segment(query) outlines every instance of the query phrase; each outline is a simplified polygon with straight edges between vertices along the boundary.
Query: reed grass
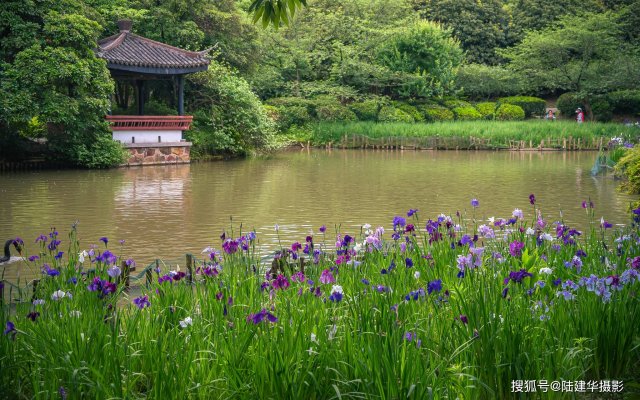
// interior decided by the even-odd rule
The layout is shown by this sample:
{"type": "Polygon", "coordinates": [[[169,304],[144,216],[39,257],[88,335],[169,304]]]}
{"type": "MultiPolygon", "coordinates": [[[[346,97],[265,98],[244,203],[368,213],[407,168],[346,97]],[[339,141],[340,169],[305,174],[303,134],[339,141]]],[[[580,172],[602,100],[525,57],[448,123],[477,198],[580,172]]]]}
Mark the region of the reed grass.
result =
{"type": "MultiPolygon", "coordinates": [[[[251,234],[221,242],[222,252],[207,251],[190,277],[159,269],[150,286],[128,292],[121,281],[113,293],[88,290],[94,279],[118,281],[107,274],[120,261],[103,257],[107,248],[97,249],[80,264],[77,254],[82,250],[72,230],[69,241],[50,251],[46,243],[28,253],[40,256],[32,266],[55,268],[60,275],[44,274],[33,298],[45,302],[35,306],[28,291],[13,294],[24,301],[0,306],[0,323],[12,322],[16,327],[0,337],[0,398],[74,398],[313,399],[357,398],[362,399],[511,399],[513,380],[584,381],[605,379],[623,381],[626,394],[637,391],[639,381],[640,335],[638,214],[630,225],[609,230],[598,222],[593,209],[586,208],[592,221],[582,234],[538,217],[540,211],[533,206],[511,224],[477,221],[474,214],[425,220],[418,212],[404,222],[394,217],[394,230],[339,233],[336,244],[323,233],[299,240],[309,253],[288,244],[283,249],[284,276],[273,281],[260,267],[251,234]],[[472,249],[485,248],[478,264],[463,266],[472,249]],[[293,279],[301,257],[308,259],[301,283],[293,279]],[[140,309],[131,301],[146,294],[151,305],[140,309]],[[593,273],[602,286],[593,292],[586,281],[593,273]],[[261,309],[277,318],[254,323],[261,309]],[[510,274],[524,270],[532,275],[509,281],[510,274]],[[510,248],[515,240],[525,244],[520,254],[510,248]],[[55,259],[62,245],[70,259],[55,259]],[[59,289],[67,295],[57,301],[51,297],[59,289]],[[474,243],[480,224],[486,224],[484,233],[474,243]],[[343,298],[335,298],[336,284],[342,287],[343,298]],[[562,288],[573,280],[579,288],[562,288]],[[330,273],[337,282],[323,283],[330,273]],[[34,322],[26,316],[38,312],[34,322]],[[543,240],[547,232],[554,240],[543,240]],[[550,276],[542,268],[552,268],[550,276]]],[[[547,392],[543,398],[573,398],[575,393],[547,392]]]]}
{"type": "Polygon", "coordinates": [[[520,141],[531,142],[533,146],[538,146],[543,141],[551,139],[579,139],[584,142],[590,142],[597,138],[603,137],[605,145],[611,137],[621,137],[635,143],[640,135],[640,129],[619,124],[607,123],[590,123],[578,124],[574,122],[564,121],[526,120],[528,121],[462,121],[427,123],[386,123],[364,122],[330,123],[319,123],[313,127],[312,143],[316,145],[339,144],[345,137],[350,138],[355,135],[364,136],[374,139],[391,138],[428,138],[432,137],[449,138],[468,138],[472,137],[491,140],[492,145],[507,147],[510,141],[520,141]]]}

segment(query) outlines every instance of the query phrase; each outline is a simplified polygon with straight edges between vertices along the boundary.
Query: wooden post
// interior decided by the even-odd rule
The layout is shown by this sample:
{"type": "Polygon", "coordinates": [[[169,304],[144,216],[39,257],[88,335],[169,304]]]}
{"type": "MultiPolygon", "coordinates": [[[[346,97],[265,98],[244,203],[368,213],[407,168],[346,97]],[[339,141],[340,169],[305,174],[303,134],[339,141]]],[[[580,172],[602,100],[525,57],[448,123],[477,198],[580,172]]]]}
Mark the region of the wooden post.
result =
{"type": "Polygon", "coordinates": [[[31,301],[33,302],[36,298],[37,287],[38,287],[40,280],[38,279],[36,279],[32,281],[32,296],[31,301]]]}
{"type": "Polygon", "coordinates": [[[192,254],[186,254],[186,261],[188,273],[189,274],[187,278],[190,285],[193,281],[193,267],[194,263],[193,256],[192,254]]]}
{"type": "Polygon", "coordinates": [[[184,114],[184,76],[182,75],[178,75],[177,77],[178,91],[178,115],[183,116],[184,114]]]}
{"type": "Polygon", "coordinates": [[[147,269],[145,272],[146,282],[146,286],[148,289],[151,285],[152,281],[152,273],[150,269],[147,269]]]}

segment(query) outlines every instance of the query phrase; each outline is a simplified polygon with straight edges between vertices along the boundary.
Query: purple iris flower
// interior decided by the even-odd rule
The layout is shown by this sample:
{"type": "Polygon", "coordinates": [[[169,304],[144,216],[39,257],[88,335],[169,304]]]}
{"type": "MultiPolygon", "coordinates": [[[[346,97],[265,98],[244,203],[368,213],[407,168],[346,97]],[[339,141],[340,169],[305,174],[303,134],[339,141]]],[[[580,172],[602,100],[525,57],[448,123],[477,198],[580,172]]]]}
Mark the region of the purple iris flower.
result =
{"type": "Polygon", "coordinates": [[[404,339],[408,341],[412,341],[415,335],[411,332],[406,332],[404,336],[404,339]]]}
{"type": "Polygon", "coordinates": [[[57,249],[57,246],[62,242],[59,240],[53,239],[49,244],[47,247],[50,251],[53,251],[57,249]]]}
{"type": "Polygon", "coordinates": [[[41,242],[46,243],[48,239],[46,238],[48,237],[42,234],[36,238],[35,243],[41,242]]]}
{"type": "Polygon", "coordinates": [[[320,278],[320,283],[324,284],[335,283],[335,279],[332,274],[330,270],[326,269],[322,271],[320,278]]]}
{"type": "Polygon", "coordinates": [[[402,227],[403,229],[406,224],[406,219],[400,216],[396,216],[393,220],[393,226],[394,230],[398,227],[402,227]]]}
{"type": "Polygon", "coordinates": [[[228,239],[223,242],[222,247],[224,251],[228,254],[233,254],[237,252],[239,246],[239,242],[236,240],[232,239],[228,239]]]}
{"type": "Polygon", "coordinates": [[[479,201],[475,198],[474,197],[471,201],[471,203],[472,207],[476,208],[479,207],[479,201]]]}
{"type": "Polygon", "coordinates": [[[523,279],[527,277],[532,277],[533,275],[523,268],[524,269],[522,269],[518,271],[511,271],[509,275],[509,277],[505,278],[504,282],[505,286],[509,281],[513,281],[515,283],[522,283],[523,279]]]}
{"type": "Polygon", "coordinates": [[[272,323],[276,323],[278,321],[277,317],[270,312],[263,308],[261,311],[255,314],[249,314],[247,317],[247,321],[248,323],[252,323],[256,325],[262,322],[266,319],[268,321],[272,323]]]}
{"type": "Polygon", "coordinates": [[[319,228],[319,230],[321,233],[325,233],[326,231],[326,227],[327,226],[323,225],[319,228]]]}
{"type": "Polygon", "coordinates": [[[514,257],[520,257],[522,254],[522,250],[524,247],[524,243],[516,240],[509,244],[509,253],[514,257]]]}
{"type": "Polygon", "coordinates": [[[33,262],[39,259],[40,259],[40,257],[36,255],[33,255],[28,258],[28,260],[31,262],[33,262]]]}
{"type": "Polygon", "coordinates": [[[413,267],[414,264],[412,259],[407,257],[405,260],[406,268],[410,268],[413,267]]]}
{"type": "Polygon", "coordinates": [[[330,301],[335,302],[340,302],[343,298],[343,294],[339,292],[332,292],[332,293],[329,298],[330,301]]]}
{"type": "Polygon", "coordinates": [[[529,196],[529,200],[531,205],[535,205],[535,203],[536,199],[534,194],[530,194],[529,196]]]}
{"type": "Polygon", "coordinates": [[[290,285],[290,283],[286,277],[279,273],[275,280],[273,280],[273,288],[283,290],[287,289],[290,285]]]}
{"type": "Polygon", "coordinates": [[[105,244],[105,247],[108,243],[108,238],[106,237],[102,237],[98,240],[101,241],[105,244]]]}
{"type": "Polygon", "coordinates": [[[468,317],[465,315],[461,314],[459,317],[459,319],[462,323],[466,325],[467,323],[468,325],[468,317]]]}
{"type": "Polygon", "coordinates": [[[439,293],[442,289],[442,280],[438,279],[428,283],[427,288],[428,294],[430,294],[433,292],[439,293]]]}
{"type": "Polygon", "coordinates": [[[148,298],[148,295],[144,295],[136,298],[134,298],[133,302],[139,309],[143,309],[150,306],[151,305],[148,298]]]}
{"type": "Polygon", "coordinates": [[[418,209],[410,209],[407,213],[407,217],[411,217],[418,212],[418,209]]]}
{"type": "Polygon", "coordinates": [[[369,280],[368,280],[364,278],[360,281],[364,284],[367,285],[369,285],[370,284],[369,280]]]}
{"type": "Polygon", "coordinates": [[[374,285],[373,288],[380,293],[384,293],[389,291],[389,288],[385,286],[381,285],[374,285]]]}
{"type": "Polygon", "coordinates": [[[15,337],[17,333],[17,331],[13,322],[9,321],[8,320],[6,324],[6,328],[4,331],[4,335],[8,335],[12,340],[15,340],[15,337]]]}
{"type": "Polygon", "coordinates": [[[36,311],[31,311],[33,312],[28,313],[26,317],[34,322],[36,321],[36,320],[40,315],[40,313],[36,311]]]}

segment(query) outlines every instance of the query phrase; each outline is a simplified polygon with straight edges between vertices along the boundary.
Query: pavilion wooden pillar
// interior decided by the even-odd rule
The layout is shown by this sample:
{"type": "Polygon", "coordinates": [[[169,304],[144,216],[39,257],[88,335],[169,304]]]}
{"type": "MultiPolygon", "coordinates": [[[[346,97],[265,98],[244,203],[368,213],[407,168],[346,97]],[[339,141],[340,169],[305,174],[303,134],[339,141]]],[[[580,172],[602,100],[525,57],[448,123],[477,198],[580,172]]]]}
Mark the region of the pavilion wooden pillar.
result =
{"type": "Polygon", "coordinates": [[[134,82],[136,82],[137,93],[137,114],[139,115],[143,115],[144,113],[144,100],[145,102],[144,95],[144,89],[145,87],[144,80],[140,79],[138,79],[134,82]]]}
{"type": "Polygon", "coordinates": [[[178,75],[177,77],[178,91],[178,115],[183,117],[184,113],[184,76],[182,75],[178,75]]]}

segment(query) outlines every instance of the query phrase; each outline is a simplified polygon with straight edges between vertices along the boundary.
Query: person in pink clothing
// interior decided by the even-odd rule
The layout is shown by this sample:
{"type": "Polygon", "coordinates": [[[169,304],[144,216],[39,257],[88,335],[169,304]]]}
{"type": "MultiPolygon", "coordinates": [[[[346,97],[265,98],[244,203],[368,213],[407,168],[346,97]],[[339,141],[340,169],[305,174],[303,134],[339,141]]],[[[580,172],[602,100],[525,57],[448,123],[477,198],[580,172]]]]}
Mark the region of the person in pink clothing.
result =
{"type": "Polygon", "coordinates": [[[576,122],[580,124],[584,122],[584,114],[581,108],[578,108],[576,111],[576,122]]]}

